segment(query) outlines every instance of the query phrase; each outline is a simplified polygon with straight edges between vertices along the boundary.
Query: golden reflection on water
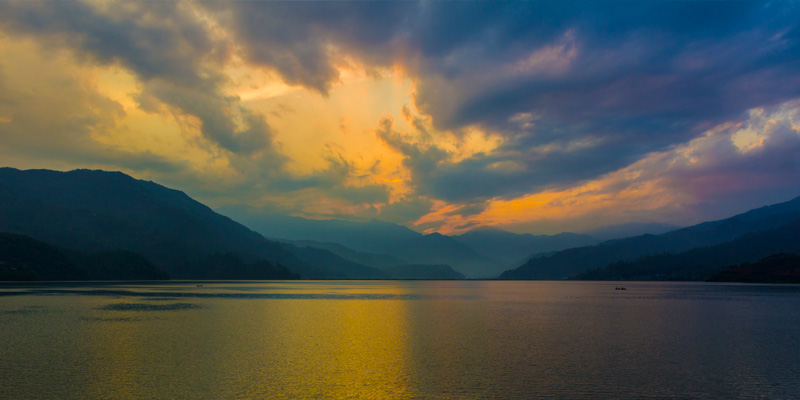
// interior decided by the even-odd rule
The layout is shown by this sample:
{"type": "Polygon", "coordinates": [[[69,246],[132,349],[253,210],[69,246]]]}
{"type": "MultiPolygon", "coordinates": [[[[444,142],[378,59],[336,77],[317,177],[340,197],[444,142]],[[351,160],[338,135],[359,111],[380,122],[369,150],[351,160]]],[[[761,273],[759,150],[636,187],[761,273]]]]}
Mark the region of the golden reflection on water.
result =
{"type": "MultiPolygon", "coordinates": [[[[179,311],[124,311],[94,310],[96,316],[87,327],[83,351],[90,353],[90,375],[81,391],[93,398],[140,398],[156,391],[168,398],[171,392],[180,397],[233,398],[365,398],[369,399],[408,398],[408,301],[400,300],[369,301],[332,299],[248,300],[235,299],[220,301],[193,299],[202,308],[179,311]]],[[[127,299],[109,302],[113,304],[142,303],[146,302],[127,299]]],[[[391,294],[401,295],[407,292],[399,288],[391,288],[391,294]]],[[[350,289],[346,294],[357,295],[362,291],[350,289]]]]}
{"type": "Polygon", "coordinates": [[[263,283],[210,283],[202,287],[184,284],[129,286],[82,293],[0,296],[0,399],[50,398],[101,399],[394,399],[641,398],[647,395],[663,398],[789,398],[800,389],[796,379],[800,363],[789,349],[800,334],[800,293],[767,292],[764,296],[751,287],[743,294],[728,286],[639,284],[622,294],[613,290],[614,283],[500,282],[323,282],[263,283]]]}
{"type": "MultiPolygon", "coordinates": [[[[278,397],[293,398],[387,398],[405,397],[407,390],[407,370],[406,302],[393,300],[376,302],[356,300],[330,300],[326,301],[287,301],[284,305],[274,308],[283,328],[279,334],[268,338],[275,345],[261,355],[270,367],[270,374],[262,374],[261,381],[267,383],[267,390],[260,390],[257,394],[276,393],[278,397]]],[[[276,323],[274,319],[264,323],[276,323]]]]}

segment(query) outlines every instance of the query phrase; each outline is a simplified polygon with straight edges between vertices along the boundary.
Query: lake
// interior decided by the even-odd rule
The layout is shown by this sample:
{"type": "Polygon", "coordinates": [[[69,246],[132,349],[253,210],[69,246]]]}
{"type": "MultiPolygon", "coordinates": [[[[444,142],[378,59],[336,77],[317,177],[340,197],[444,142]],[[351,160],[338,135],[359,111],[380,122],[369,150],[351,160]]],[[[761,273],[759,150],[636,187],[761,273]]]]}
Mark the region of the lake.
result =
{"type": "Polygon", "coordinates": [[[5,399],[168,399],[191,398],[223,399],[252,398],[287,399],[318,398],[349,399],[472,399],[579,398],[667,399],[796,398],[800,392],[800,286],[779,285],[625,282],[626,290],[614,290],[623,283],[603,282],[409,281],[268,281],[260,282],[202,282],[23,284],[0,284],[0,398],[5,399]]]}

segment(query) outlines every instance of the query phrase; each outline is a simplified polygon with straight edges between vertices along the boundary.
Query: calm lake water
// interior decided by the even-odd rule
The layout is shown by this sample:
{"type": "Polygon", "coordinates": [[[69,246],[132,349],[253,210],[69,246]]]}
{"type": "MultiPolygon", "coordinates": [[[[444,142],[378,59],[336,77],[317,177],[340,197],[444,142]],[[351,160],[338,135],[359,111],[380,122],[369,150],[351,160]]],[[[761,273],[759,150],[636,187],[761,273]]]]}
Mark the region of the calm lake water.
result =
{"type": "Polygon", "coordinates": [[[614,282],[391,281],[302,281],[298,282],[223,282],[142,284],[138,283],[0,286],[0,398],[149,399],[320,398],[389,399],[658,398],[752,398],[787,399],[800,397],[800,286],[625,282],[626,291],[616,291],[614,282]]]}

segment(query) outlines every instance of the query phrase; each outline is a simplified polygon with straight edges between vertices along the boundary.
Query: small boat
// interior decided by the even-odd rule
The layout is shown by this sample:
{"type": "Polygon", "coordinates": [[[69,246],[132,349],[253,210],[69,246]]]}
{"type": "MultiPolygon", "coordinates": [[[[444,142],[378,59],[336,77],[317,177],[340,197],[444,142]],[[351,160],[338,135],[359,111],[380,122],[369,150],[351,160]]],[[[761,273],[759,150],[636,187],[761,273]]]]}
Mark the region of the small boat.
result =
{"type": "Polygon", "coordinates": [[[624,287],[616,287],[615,290],[626,290],[626,288],[624,287]]]}

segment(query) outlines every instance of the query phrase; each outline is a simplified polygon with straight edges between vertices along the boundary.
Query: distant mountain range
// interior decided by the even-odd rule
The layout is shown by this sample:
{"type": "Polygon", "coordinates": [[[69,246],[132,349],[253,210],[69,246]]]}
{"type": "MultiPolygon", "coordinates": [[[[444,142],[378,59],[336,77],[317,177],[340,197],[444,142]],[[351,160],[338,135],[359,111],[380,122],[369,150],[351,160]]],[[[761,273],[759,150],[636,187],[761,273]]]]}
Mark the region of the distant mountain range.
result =
{"type": "Polygon", "coordinates": [[[679,226],[668,224],[667,223],[630,223],[615,225],[601,227],[581,232],[582,233],[602,241],[638,236],[648,234],[657,235],[682,228],[679,226]]]}
{"type": "MultiPolygon", "coordinates": [[[[623,265],[628,270],[651,267],[656,263],[662,263],[665,268],[675,270],[663,276],[669,277],[672,273],[683,276],[687,271],[679,272],[683,265],[696,257],[711,260],[717,250],[700,249],[723,244],[718,251],[736,251],[739,256],[725,258],[726,265],[747,261],[753,257],[765,257],[771,251],[788,251],[783,247],[770,247],[769,240],[782,241],[782,234],[788,240],[787,247],[798,243],[791,224],[800,217],[800,197],[787,202],[752,210],[723,220],[707,222],[658,235],[646,235],[604,242],[598,245],[564,250],[548,256],[535,258],[515,269],[502,273],[500,279],[562,279],[573,276],[585,279],[600,279],[600,275],[582,274],[587,271],[609,267],[608,271],[617,270],[623,265]],[[753,248],[752,254],[743,250],[749,248],[748,241],[757,241],[766,254],[753,248]],[[771,234],[766,231],[786,228],[771,234]],[[688,252],[680,256],[674,254],[688,252]],[[640,260],[643,256],[651,256],[640,260]],[[762,237],[772,238],[767,240],[762,237]]],[[[619,276],[619,279],[633,279],[633,273],[619,276]]],[[[691,265],[699,266],[696,262],[691,265]]]]}
{"type": "Polygon", "coordinates": [[[498,229],[488,228],[481,228],[453,237],[453,239],[471,248],[477,253],[485,255],[501,262],[505,265],[506,269],[518,266],[533,257],[565,249],[596,244],[601,242],[594,237],[584,234],[579,234],[566,232],[554,235],[517,234],[498,229]]]}
{"type": "Polygon", "coordinates": [[[761,208],[718,221],[712,221],[656,235],[650,234],[601,242],[586,234],[530,235],[483,228],[452,237],[436,233],[426,235],[396,224],[378,221],[313,220],[287,216],[259,214],[253,210],[224,209],[220,210],[261,233],[257,233],[179,192],[148,181],[137,180],[119,172],[80,170],[65,172],[0,168],[0,280],[163,279],[448,279],[479,278],[524,279],[643,279],[706,280],[729,266],[758,260],[779,253],[800,253],[800,198],[761,208]]]}
{"type": "Polygon", "coordinates": [[[403,226],[373,219],[366,222],[347,221],[334,219],[322,220],[316,220],[278,214],[268,214],[260,213],[255,209],[228,207],[222,207],[216,210],[220,214],[225,215],[270,239],[301,240],[336,243],[356,251],[384,254],[389,254],[397,244],[419,237],[421,234],[403,226]]]}
{"type": "Polygon", "coordinates": [[[384,258],[383,266],[388,268],[391,259],[399,264],[446,264],[471,278],[486,278],[495,276],[507,268],[503,263],[487,256],[476,253],[472,248],[450,237],[436,233],[425,235],[400,225],[375,220],[360,222],[331,219],[327,220],[314,220],[275,214],[260,214],[254,210],[245,210],[234,208],[223,208],[216,210],[234,219],[267,237],[288,240],[330,250],[344,257],[352,257],[363,262],[368,262],[363,256],[384,258]],[[333,248],[330,244],[337,244],[339,248],[333,248]]]}
{"type": "Polygon", "coordinates": [[[535,255],[599,242],[588,235],[565,233],[550,236],[543,235],[517,234],[497,229],[480,229],[456,236],[449,236],[436,233],[426,235],[412,230],[404,226],[376,220],[360,222],[331,219],[327,220],[314,220],[275,214],[261,214],[257,210],[226,207],[216,210],[268,237],[329,250],[344,258],[379,268],[389,266],[392,261],[413,264],[445,264],[471,278],[491,278],[535,255]]]}
{"type": "MultiPolygon", "coordinates": [[[[395,279],[465,279],[465,276],[448,265],[444,264],[410,264],[406,261],[390,255],[364,252],[358,252],[337,243],[309,241],[287,241],[297,246],[304,246],[327,250],[345,259],[381,270],[387,274],[386,278],[395,279]]],[[[419,257],[410,257],[410,259],[419,259],[419,257]]]]}
{"type": "Polygon", "coordinates": [[[311,240],[278,240],[280,241],[292,244],[298,247],[308,247],[326,250],[337,255],[342,258],[348,260],[364,265],[380,269],[383,269],[400,265],[409,264],[404,260],[390,255],[366,252],[359,252],[337,243],[329,242],[319,242],[311,240]]]}

